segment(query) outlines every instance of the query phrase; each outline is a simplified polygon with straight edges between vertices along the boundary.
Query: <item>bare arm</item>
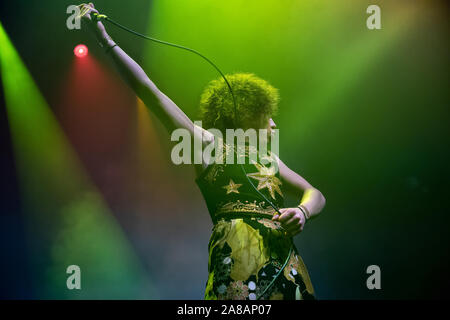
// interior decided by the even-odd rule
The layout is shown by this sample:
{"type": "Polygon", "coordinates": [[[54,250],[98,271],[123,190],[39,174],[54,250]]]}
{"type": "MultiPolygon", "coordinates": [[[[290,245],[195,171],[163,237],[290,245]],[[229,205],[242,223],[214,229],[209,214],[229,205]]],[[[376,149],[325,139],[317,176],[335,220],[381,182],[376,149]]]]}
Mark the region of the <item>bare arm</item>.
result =
{"type": "MultiPolygon", "coordinates": [[[[94,34],[102,46],[107,50],[120,74],[125,81],[132,89],[136,94],[164,125],[169,132],[178,128],[183,128],[189,130],[193,138],[194,133],[202,132],[206,135],[206,130],[194,130],[194,124],[181,109],[153,83],[145,72],[125,51],[120,48],[108,34],[104,26],[100,21],[94,22],[91,18],[90,13],[94,12],[98,13],[93,4],[89,5],[89,13],[83,17],[83,22],[94,34]]],[[[203,140],[206,137],[198,137],[203,140]]]]}
{"type": "MultiPolygon", "coordinates": [[[[309,214],[311,218],[315,217],[321,212],[324,207],[326,202],[325,198],[320,191],[312,186],[309,182],[286,166],[280,159],[279,164],[280,176],[284,185],[292,192],[299,195],[303,193],[299,206],[303,206],[309,214]]],[[[307,219],[301,209],[297,208],[285,208],[280,210],[282,216],[276,215],[273,220],[279,220],[292,236],[302,231],[307,219]]]]}
{"type": "Polygon", "coordinates": [[[324,207],[326,202],[325,198],[319,190],[315,188],[301,176],[292,170],[288,167],[280,160],[279,165],[280,175],[283,182],[288,188],[292,192],[299,195],[303,193],[300,203],[303,206],[309,211],[311,217],[317,216],[321,212],[324,207]]]}

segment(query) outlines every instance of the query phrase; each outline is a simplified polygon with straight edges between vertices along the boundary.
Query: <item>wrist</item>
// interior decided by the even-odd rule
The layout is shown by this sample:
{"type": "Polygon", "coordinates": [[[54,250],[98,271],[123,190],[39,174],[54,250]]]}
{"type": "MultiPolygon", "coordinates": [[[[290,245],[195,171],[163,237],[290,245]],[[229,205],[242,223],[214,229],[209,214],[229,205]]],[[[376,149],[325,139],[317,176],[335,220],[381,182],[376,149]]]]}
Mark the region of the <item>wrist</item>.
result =
{"type": "Polygon", "coordinates": [[[311,216],[309,211],[304,205],[300,204],[298,207],[305,217],[306,222],[307,221],[310,219],[310,215],[311,216]]]}
{"type": "Polygon", "coordinates": [[[100,32],[97,37],[98,40],[101,46],[105,48],[112,46],[116,44],[112,38],[105,32],[100,32]]]}
{"type": "Polygon", "coordinates": [[[109,44],[107,43],[113,41],[111,37],[110,37],[102,23],[103,22],[97,21],[99,22],[91,22],[90,25],[90,29],[93,34],[99,43],[103,46],[105,46],[109,44]]]}

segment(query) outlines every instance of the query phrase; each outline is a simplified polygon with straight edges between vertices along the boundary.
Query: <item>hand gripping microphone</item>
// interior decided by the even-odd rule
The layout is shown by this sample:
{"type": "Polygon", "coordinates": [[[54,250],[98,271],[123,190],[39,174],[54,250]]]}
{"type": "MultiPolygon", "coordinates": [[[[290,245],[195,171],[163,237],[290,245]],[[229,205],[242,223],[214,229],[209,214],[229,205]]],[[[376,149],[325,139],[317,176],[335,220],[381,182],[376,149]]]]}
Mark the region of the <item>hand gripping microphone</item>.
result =
{"type": "MultiPolygon", "coordinates": [[[[89,13],[90,9],[94,9],[88,5],[84,4],[81,4],[77,6],[80,8],[80,12],[78,16],[79,20],[80,19],[89,13]]],[[[108,16],[95,12],[90,13],[92,21],[96,22],[106,20],[108,16]]]]}

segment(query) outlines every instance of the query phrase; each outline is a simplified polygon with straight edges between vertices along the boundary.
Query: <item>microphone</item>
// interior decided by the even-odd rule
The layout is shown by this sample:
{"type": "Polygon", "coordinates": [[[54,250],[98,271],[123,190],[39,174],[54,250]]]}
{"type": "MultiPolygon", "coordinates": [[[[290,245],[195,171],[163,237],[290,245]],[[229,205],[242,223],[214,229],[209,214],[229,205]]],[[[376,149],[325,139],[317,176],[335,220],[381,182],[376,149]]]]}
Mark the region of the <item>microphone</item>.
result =
{"type": "Polygon", "coordinates": [[[92,13],[91,17],[94,22],[102,21],[107,19],[108,17],[106,15],[102,14],[99,14],[95,12],[93,13],[92,13]]]}

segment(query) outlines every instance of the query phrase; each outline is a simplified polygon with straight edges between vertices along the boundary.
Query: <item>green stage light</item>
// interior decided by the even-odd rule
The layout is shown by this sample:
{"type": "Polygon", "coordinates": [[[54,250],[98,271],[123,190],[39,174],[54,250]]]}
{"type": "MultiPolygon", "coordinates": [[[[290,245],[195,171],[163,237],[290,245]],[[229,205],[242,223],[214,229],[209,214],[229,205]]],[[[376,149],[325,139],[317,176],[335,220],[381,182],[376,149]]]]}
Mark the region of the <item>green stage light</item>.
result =
{"type": "Polygon", "coordinates": [[[11,134],[24,212],[27,219],[27,231],[31,261],[30,267],[34,284],[36,299],[66,299],[155,298],[155,293],[145,272],[121,229],[96,188],[86,174],[49,107],[39,91],[0,22],[0,61],[2,82],[4,87],[6,108],[11,134]],[[81,290],[69,290],[66,281],[69,276],[66,272],[68,265],[78,265],[81,269],[81,290]],[[142,283],[148,283],[146,290],[142,290],[142,283]]]}
{"type": "MultiPolygon", "coordinates": [[[[396,41],[402,37],[419,10],[416,6],[399,13],[394,4],[385,7],[382,20],[386,30],[369,31],[366,26],[366,6],[365,2],[339,5],[324,0],[311,2],[298,0],[282,1],[267,0],[242,2],[236,0],[221,2],[180,0],[176,2],[156,2],[152,4],[150,22],[147,33],[158,38],[193,48],[204,54],[218,65],[225,73],[240,72],[252,72],[270,82],[279,89],[281,98],[279,118],[282,125],[280,129],[282,143],[290,144],[295,143],[297,147],[303,148],[312,143],[307,137],[319,130],[321,121],[339,115],[342,96],[366,77],[370,77],[370,70],[383,55],[395,48],[396,41]],[[388,9],[397,13],[392,16],[384,15],[388,9]]],[[[218,77],[214,70],[197,57],[189,53],[149,42],[145,59],[150,76],[192,119],[198,118],[198,105],[201,91],[209,81],[218,77]]]]}

